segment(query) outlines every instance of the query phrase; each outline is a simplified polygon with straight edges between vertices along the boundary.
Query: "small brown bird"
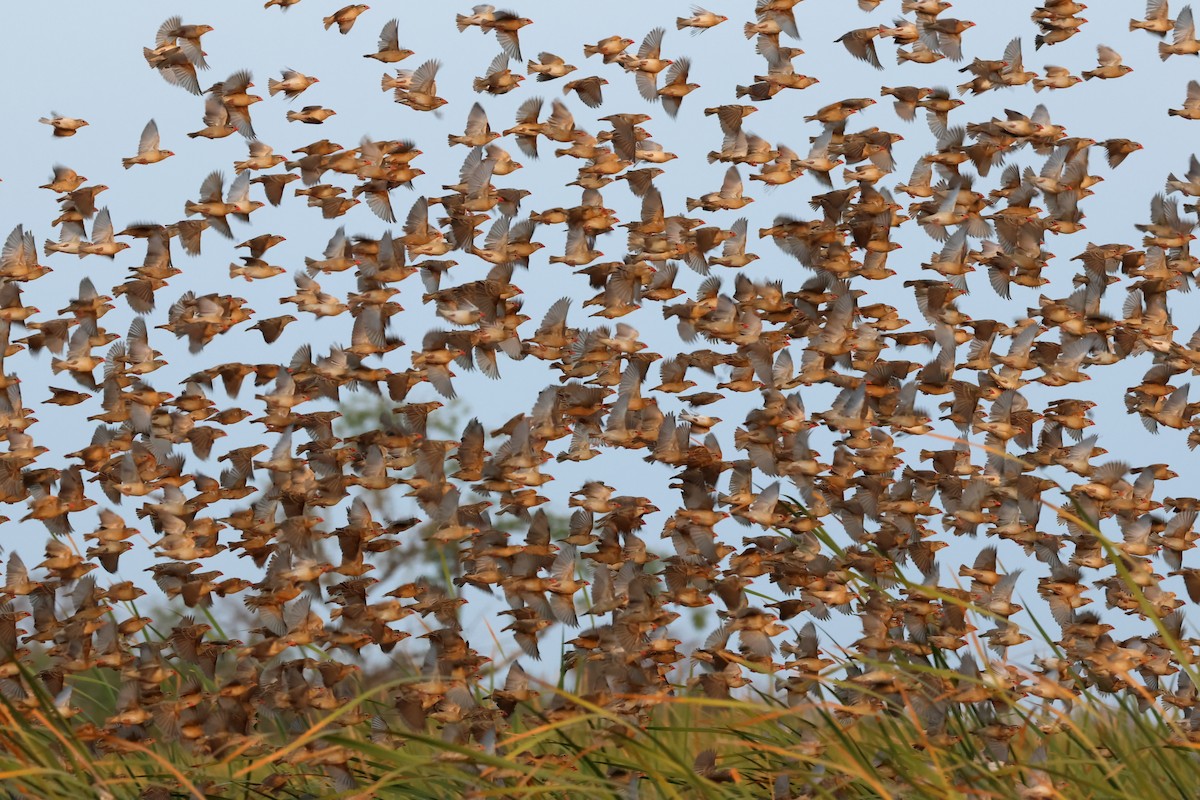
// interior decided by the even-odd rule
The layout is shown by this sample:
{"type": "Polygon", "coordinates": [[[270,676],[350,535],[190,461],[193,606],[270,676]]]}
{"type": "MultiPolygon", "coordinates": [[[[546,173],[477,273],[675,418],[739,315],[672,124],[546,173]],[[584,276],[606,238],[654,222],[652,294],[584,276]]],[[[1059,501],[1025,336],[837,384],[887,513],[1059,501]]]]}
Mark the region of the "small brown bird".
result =
{"type": "Polygon", "coordinates": [[[80,128],[87,126],[89,124],[86,120],[75,118],[64,117],[55,112],[51,112],[50,116],[40,118],[39,122],[52,126],[52,132],[55,137],[65,137],[74,136],[80,128]]]}
{"type": "Polygon", "coordinates": [[[250,326],[250,330],[257,330],[261,333],[265,343],[270,344],[275,342],[283,332],[287,325],[297,321],[297,317],[290,315],[283,315],[277,317],[262,319],[250,326]]]}
{"type": "Polygon", "coordinates": [[[1174,26],[1174,21],[1169,18],[1168,0],[1147,0],[1146,11],[1143,19],[1129,19],[1129,31],[1144,30],[1163,38],[1174,26]]]}
{"type": "Polygon", "coordinates": [[[473,18],[458,14],[456,21],[460,32],[470,25],[478,25],[483,32],[494,32],[502,50],[511,58],[519,62],[524,60],[520,50],[519,35],[520,29],[531,24],[533,20],[519,16],[512,11],[496,11],[490,6],[475,6],[473,18]]]}
{"type": "Polygon", "coordinates": [[[211,26],[206,24],[184,24],[179,16],[173,16],[164,21],[157,31],[155,40],[156,48],[160,48],[170,44],[175,44],[184,52],[189,60],[199,69],[208,69],[201,45],[201,37],[215,29],[211,26]]]}
{"type": "Polygon", "coordinates": [[[471,148],[480,148],[489,144],[499,137],[490,127],[486,111],[480,103],[476,102],[469,111],[464,133],[460,135],[448,134],[448,142],[450,146],[461,144],[471,148]]]}
{"type": "MultiPolygon", "coordinates": [[[[253,128],[249,109],[252,104],[263,101],[260,96],[249,94],[248,89],[254,86],[250,71],[240,69],[224,81],[214,84],[206,92],[218,100],[224,108],[227,122],[248,139],[256,138],[253,128]]],[[[206,103],[206,125],[212,127],[213,123],[208,122],[208,107],[206,103]]]]}
{"type": "Polygon", "coordinates": [[[615,36],[611,36],[601,40],[594,45],[584,45],[583,50],[586,58],[599,54],[606,64],[616,61],[627,48],[634,43],[634,40],[615,36]]]}
{"type": "Polygon", "coordinates": [[[509,56],[502,52],[494,58],[483,77],[476,78],[473,83],[473,89],[477,92],[484,92],[497,96],[505,94],[519,87],[520,83],[525,80],[525,75],[513,74],[509,66],[509,56]]]}
{"type": "Polygon", "coordinates": [[[430,60],[425,62],[413,72],[411,83],[407,89],[395,89],[395,101],[418,111],[435,111],[449,101],[437,96],[436,76],[441,64],[438,60],[430,60]]]}
{"type": "Polygon", "coordinates": [[[329,30],[332,25],[337,24],[340,33],[345,35],[352,29],[359,16],[371,8],[365,4],[351,4],[340,9],[323,19],[324,29],[329,30]]]}
{"type": "Polygon", "coordinates": [[[699,208],[709,211],[739,209],[752,202],[753,198],[743,197],[743,184],[736,166],[731,166],[727,171],[721,189],[705,195],[697,199],[687,198],[686,206],[689,211],[699,208]]]}
{"type": "Polygon", "coordinates": [[[929,49],[942,54],[954,61],[961,61],[963,56],[962,51],[962,34],[977,24],[973,22],[949,18],[938,17],[931,19],[918,19],[917,25],[921,42],[929,49]]]}
{"type": "Polygon", "coordinates": [[[692,17],[676,17],[677,30],[690,29],[691,34],[696,35],[727,21],[728,17],[706,10],[698,6],[693,6],[691,10],[692,17]]]}
{"type": "Polygon", "coordinates": [[[667,113],[673,118],[677,117],[684,97],[696,89],[700,88],[700,84],[687,82],[691,65],[691,60],[687,58],[680,58],[671,65],[666,72],[664,86],[658,90],[658,95],[667,113]]]}
{"type": "Polygon", "coordinates": [[[97,214],[93,223],[91,241],[80,245],[79,254],[81,258],[86,255],[102,255],[112,259],[118,253],[130,247],[127,243],[115,241],[114,230],[108,208],[104,206],[97,214]]]}
{"type": "Polygon", "coordinates": [[[61,165],[55,165],[53,169],[53,176],[50,182],[39,187],[61,194],[73,192],[86,182],[87,178],[78,174],[74,169],[61,165]]]}
{"type": "Polygon", "coordinates": [[[528,60],[527,65],[527,72],[531,75],[536,74],[538,82],[542,82],[560,78],[576,70],[575,66],[566,63],[563,58],[548,52],[543,52],[538,54],[538,61],[528,60]]]}
{"type": "Polygon", "coordinates": [[[214,139],[227,137],[238,131],[233,123],[228,110],[220,98],[211,97],[206,100],[203,121],[205,127],[198,131],[187,133],[188,139],[203,138],[214,139]]]}
{"type": "Polygon", "coordinates": [[[603,78],[592,76],[571,81],[563,84],[563,94],[567,95],[574,91],[586,106],[593,108],[598,108],[603,104],[602,86],[608,85],[608,81],[603,78]]]}
{"type": "Polygon", "coordinates": [[[659,26],[646,35],[636,56],[622,55],[617,58],[626,71],[633,72],[638,90],[644,99],[655,103],[658,98],[657,75],[671,65],[675,61],[662,58],[661,50],[665,29],[659,26]]]}
{"type": "Polygon", "coordinates": [[[219,171],[214,171],[207,176],[199,189],[200,200],[185,202],[185,214],[190,215],[198,214],[203,216],[210,226],[228,238],[233,238],[227,219],[230,214],[239,214],[247,217],[249,212],[263,205],[261,202],[248,200],[250,172],[243,172],[231,183],[227,197],[223,200],[224,175],[219,171]]]}
{"type": "Polygon", "coordinates": [[[301,122],[307,124],[322,124],[330,117],[336,115],[336,111],[319,106],[305,106],[299,111],[291,111],[287,112],[286,117],[289,122],[301,122]]]}
{"type": "Polygon", "coordinates": [[[376,53],[364,54],[364,58],[371,58],[384,63],[396,63],[413,55],[413,51],[401,47],[399,43],[398,19],[393,19],[385,23],[380,32],[376,53]]]}
{"type": "Polygon", "coordinates": [[[1108,46],[1101,44],[1097,48],[1099,67],[1095,69],[1083,71],[1082,75],[1085,80],[1089,80],[1093,78],[1108,79],[1119,78],[1133,71],[1132,67],[1122,64],[1121,55],[1108,46]]]}
{"type": "Polygon", "coordinates": [[[1181,108],[1177,109],[1168,109],[1168,116],[1177,116],[1191,120],[1196,120],[1200,119],[1200,82],[1194,80],[1190,80],[1187,86],[1187,94],[1181,108]]]}
{"type": "Polygon", "coordinates": [[[1071,75],[1067,68],[1048,64],[1045,68],[1045,76],[1033,80],[1035,92],[1039,92],[1043,89],[1065,89],[1083,81],[1082,77],[1071,75]]]}
{"type": "Polygon", "coordinates": [[[843,43],[848,52],[856,58],[872,65],[881,71],[883,67],[878,57],[874,39],[882,33],[880,27],[868,27],[849,31],[834,41],[843,43]]]}
{"type": "Polygon", "coordinates": [[[1160,42],[1157,47],[1161,60],[1165,61],[1173,55],[1195,55],[1200,54],[1200,40],[1197,40],[1194,21],[1191,6],[1187,5],[1180,12],[1173,26],[1172,42],[1160,42]]]}
{"type": "Polygon", "coordinates": [[[312,85],[319,82],[319,78],[308,76],[293,69],[283,69],[281,80],[269,79],[268,84],[269,95],[274,96],[280,92],[284,93],[289,100],[296,98],[312,85]]]}
{"type": "Polygon", "coordinates": [[[1100,142],[1097,144],[1105,150],[1110,167],[1114,169],[1122,163],[1129,154],[1144,149],[1143,145],[1128,139],[1115,138],[1100,142]]]}
{"type": "Polygon", "coordinates": [[[160,149],[160,141],[159,132],[155,120],[151,119],[143,130],[139,141],[137,155],[133,157],[122,159],[123,168],[128,169],[135,165],[142,165],[153,164],[175,155],[173,151],[160,149]]]}
{"type": "Polygon", "coordinates": [[[234,163],[234,168],[236,173],[247,171],[267,170],[285,161],[285,157],[274,152],[272,147],[260,141],[249,141],[248,146],[248,158],[234,163]]]}

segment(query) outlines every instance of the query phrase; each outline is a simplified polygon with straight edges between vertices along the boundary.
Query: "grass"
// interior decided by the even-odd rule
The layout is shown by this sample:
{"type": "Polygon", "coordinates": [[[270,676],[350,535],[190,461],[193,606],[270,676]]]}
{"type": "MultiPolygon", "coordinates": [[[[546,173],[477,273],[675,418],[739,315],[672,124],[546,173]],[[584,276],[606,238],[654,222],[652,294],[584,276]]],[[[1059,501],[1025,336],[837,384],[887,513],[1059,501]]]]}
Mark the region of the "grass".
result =
{"type": "Polygon", "coordinates": [[[293,735],[220,757],[198,755],[178,746],[121,743],[101,738],[89,742],[86,727],[62,718],[44,703],[24,715],[7,702],[0,714],[0,784],[11,797],[200,797],[593,798],[989,798],[1024,797],[1118,798],[1167,796],[1194,797],[1200,790],[1197,755],[1178,724],[1154,708],[1143,714],[1127,695],[1110,704],[1085,699],[1069,714],[1010,706],[1014,724],[1004,763],[991,758],[980,744],[981,719],[973,706],[953,706],[939,741],[931,740],[911,702],[884,704],[878,714],[831,701],[786,707],[774,702],[720,701],[681,696],[657,706],[642,725],[567,695],[582,711],[564,719],[551,719],[532,708],[518,713],[489,749],[447,741],[435,733],[391,728],[364,735],[364,726],[340,727],[337,720],[360,704],[379,705],[394,686],[382,686],[293,735]],[[706,750],[716,756],[712,764],[694,768],[706,750]]]}
{"type": "MultiPolygon", "coordinates": [[[[216,752],[150,739],[131,743],[100,730],[115,709],[117,688],[97,669],[74,676],[70,719],[43,689],[21,702],[0,697],[0,788],[11,797],[192,798],[450,798],[1074,798],[1193,797],[1200,793],[1200,764],[1182,715],[1132,691],[1102,695],[1081,684],[1070,707],[1023,699],[993,673],[971,674],[950,667],[937,651],[929,662],[845,660],[825,671],[809,701],[789,705],[769,690],[775,676],[759,674],[747,699],[716,700],[695,695],[684,686],[642,714],[619,714],[551,684],[540,685],[541,699],[518,707],[507,721],[492,712],[469,739],[444,720],[415,731],[394,717],[392,697],[420,675],[377,684],[330,713],[285,717],[263,708],[259,729],[264,737],[216,752]]],[[[479,708],[487,709],[486,691],[477,688],[479,708]]],[[[1017,671],[1000,677],[1028,679],[1030,674],[1017,671]]],[[[25,674],[25,685],[40,687],[34,675],[25,674]]],[[[1048,644],[1054,644],[1042,625],[1035,624],[1048,644]]]]}
{"type": "MultiPolygon", "coordinates": [[[[1040,700],[1023,690],[1035,685],[1036,674],[987,657],[979,637],[970,637],[968,650],[985,671],[954,668],[940,650],[925,659],[871,660],[851,651],[820,674],[811,692],[791,698],[777,691],[775,665],[744,662],[753,679],[738,699],[712,699],[687,688],[688,666],[673,674],[674,694],[663,697],[583,697],[570,693],[566,674],[557,683],[535,682],[540,695],[504,717],[489,698],[488,681],[497,682],[504,665],[496,665],[453,714],[440,709],[423,727],[404,722],[396,712],[396,696],[428,678],[415,671],[401,677],[373,675],[358,694],[329,712],[288,712],[262,701],[254,738],[229,737],[216,746],[152,739],[157,728],[113,730],[121,694],[112,671],[93,669],[69,676],[70,701],[51,697],[38,678],[21,663],[21,683],[33,693],[0,692],[0,797],[195,798],[614,798],[770,798],[777,800],[808,798],[1120,798],[1195,797],[1200,795],[1200,735],[1185,713],[1146,693],[1136,675],[1119,674],[1127,689],[1104,692],[1078,678],[1070,702],[1040,700]]],[[[1173,640],[1115,549],[1090,521],[1052,505],[1054,512],[1096,533],[1121,578],[1174,655],[1173,662],[1199,685],[1190,645],[1173,640]]],[[[221,687],[189,667],[167,662],[177,672],[167,679],[167,694],[192,680],[211,698],[221,687]]],[[[893,596],[913,584],[897,569],[887,585],[853,572],[854,588],[893,596]]],[[[1051,653],[1064,655],[1049,632],[1058,626],[1033,619],[1033,631],[1051,653]]],[[[922,591],[986,617],[987,611],[922,585],[922,591]]],[[[827,530],[815,531],[828,553],[844,552],[827,530]]],[[[216,634],[225,637],[218,620],[209,616],[216,634]]]]}

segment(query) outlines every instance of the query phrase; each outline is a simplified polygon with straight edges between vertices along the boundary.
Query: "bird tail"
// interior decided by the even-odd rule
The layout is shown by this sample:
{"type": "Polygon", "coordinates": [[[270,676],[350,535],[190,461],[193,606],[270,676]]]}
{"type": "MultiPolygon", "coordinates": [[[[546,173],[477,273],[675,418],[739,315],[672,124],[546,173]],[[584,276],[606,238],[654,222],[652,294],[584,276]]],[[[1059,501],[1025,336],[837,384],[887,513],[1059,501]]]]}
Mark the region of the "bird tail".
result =
{"type": "Polygon", "coordinates": [[[487,87],[487,82],[486,78],[475,78],[473,82],[473,88],[476,93],[480,93],[484,91],[487,87]]]}
{"type": "Polygon", "coordinates": [[[590,57],[600,52],[600,50],[598,47],[591,45],[584,45],[583,50],[586,57],[590,57]]]}
{"type": "Polygon", "coordinates": [[[1130,19],[1129,24],[1129,30],[1132,31],[1136,30],[1140,27],[1138,23],[1140,22],[1135,19],[1130,19]]]}
{"type": "Polygon", "coordinates": [[[1172,55],[1171,46],[1165,42],[1160,42],[1158,45],[1158,50],[1161,61],[1165,61],[1172,55]]]}
{"type": "Polygon", "coordinates": [[[123,158],[122,162],[124,169],[129,170],[134,164],[134,158],[123,158]]]}
{"type": "Polygon", "coordinates": [[[331,15],[323,18],[324,28],[327,31],[336,21],[336,15],[331,15]]]}
{"type": "Polygon", "coordinates": [[[750,87],[741,85],[736,85],[735,96],[739,98],[746,96],[750,94],[750,87]]]}
{"type": "Polygon", "coordinates": [[[692,211],[699,207],[702,203],[698,200],[693,198],[686,198],[686,207],[688,211],[692,211]]]}
{"type": "Polygon", "coordinates": [[[460,14],[456,14],[456,27],[460,33],[465,31],[465,30],[472,25],[467,16],[460,14]]]}
{"type": "Polygon", "coordinates": [[[280,85],[282,81],[274,79],[268,79],[268,90],[270,96],[274,96],[280,91],[282,91],[280,85]]]}
{"type": "Polygon", "coordinates": [[[1034,39],[1035,43],[1035,50],[1039,50],[1045,43],[1045,38],[1042,34],[1037,34],[1034,39]]]}
{"type": "Polygon", "coordinates": [[[1181,111],[1176,109],[1168,109],[1168,116],[1182,116],[1181,111]]]}
{"type": "Polygon", "coordinates": [[[748,22],[744,24],[744,34],[746,39],[751,39],[757,34],[756,23],[748,22]]]}
{"type": "Polygon", "coordinates": [[[1096,74],[1092,71],[1082,71],[1082,75],[1085,81],[1091,80],[1096,74]]]}
{"type": "Polygon", "coordinates": [[[66,369],[64,359],[52,358],[51,363],[51,369],[53,374],[58,374],[66,369]]]}
{"type": "Polygon", "coordinates": [[[190,132],[186,134],[188,138],[193,139],[197,138],[201,135],[200,132],[190,132]]]}
{"type": "Polygon", "coordinates": [[[715,163],[721,159],[721,154],[716,151],[710,151],[707,157],[708,163],[715,163]]]}
{"type": "Polygon", "coordinates": [[[44,255],[49,257],[52,252],[56,252],[53,249],[54,243],[51,239],[46,239],[44,245],[44,255]]]}
{"type": "Polygon", "coordinates": [[[1033,86],[1035,93],[1040,93],[1045,87],[1045,85],[1035,80],[1033,83],[1033,86]]]}
{"type": "Polygon", "coordinates": [[[677,17],[676,23],[677,25],[677,30],[682,30],[688,26],[688,19],[683,17],[677,17]]]}
{"type": "Polygon", "coordinates": [[[246,274],[244,266],[239,266],[235,263],[231,263],[229,269],[230,277],[231,279],[239,276],[244,277],[248,282],[250,279],[246,274]]]}

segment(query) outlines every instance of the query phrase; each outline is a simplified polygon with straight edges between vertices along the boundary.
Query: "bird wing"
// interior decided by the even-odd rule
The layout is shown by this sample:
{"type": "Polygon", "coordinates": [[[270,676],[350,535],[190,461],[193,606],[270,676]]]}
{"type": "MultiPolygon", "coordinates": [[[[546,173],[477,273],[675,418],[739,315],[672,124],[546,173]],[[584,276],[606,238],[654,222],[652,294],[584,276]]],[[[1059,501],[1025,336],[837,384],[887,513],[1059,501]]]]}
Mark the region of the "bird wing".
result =
{"type": "Polygon", "coordinates": [[[248,170],[237,175],[230,185],[227,195],[227,202],[231,204],[244,202],[249,199],[249,194],[251,174],[248,170]]]}
{"type": "Polygon", "coordinates": [[[158,149],[160,141],[159,132],[155,120],[151,119],[146,125],[142,132],[139,142],[138,151],[139,155],[158,149]]]}
{"type": "Polygon", "coordinates": [[[412,78],[411,91],[431,95],[436,94],[436,76],[441,64],[437,59],[429,59],[414,71],[412,78]]]}
{"type": "Polygon", "coordinates": [[[1181,10],[1176,20],[1173,32],[1173,40],[1176,45],[1183,43],[1190,42],[1195,39],[1195,28],[1193,18],[1193,13],[1189,4],[1181,10]]]}
{"type": "Polygon", "coordinates": [[[109,210],[107,207],[103,207],[98,213],[93,224],[92,233],[92,244],[101,243],[109,244],[114,242],[114,231],[109,210]]]}
{"type": "Polygon", "coordinates": [[[878,57],[873,37],[878,29],[870,28],[851,31],[845,34],[837,40],[843,43],[849,53],[856,58],[866,62],[878,69],[883,69],[878,57]]]}
{"type": "Polygon", "coordinates": [[[399,50],[398,29],[398,19],[393,18],[383,25],[378,40],[378,51],[383,52],[395,50],[399,50]]]}
{"type": "Polygon", "coordinates": [[[1106,67],[1117,66],[1121,64],[1122,59],[1121,55],[1111,48],[1102,44],[1097,46],[1098,62],[1101,66],[1106,67]]]}
{"type": "Polygon", "coordinates": [[[657,102],[659,98],[657,84],[657,73],[651,73],[643,71],[637,71],[635,74],[635,82],[639,92],[643,98],[650,102],[657,102]]]}
{"type": "Polygon", "coordinates": [[[485,73],[486,76],[491,76],[502,72],[508,69],[509,65],[509,55],[504,52],[500,52],[489,65],[485,73]]]}
{"type": "Polygon", "coordinates": [[[199,195],[202,202],[221,202],[222,198],[224,182],[223,173],[216,169],[208,175],[200,186],[199,195]]]}
{"type": "Polygon", "coordinates": [[[731,166],[726,174],[721,188],[719,193],[723,198],[738,199],[742,198],[743,184],[736,166],[731,166]]]}
{"type": "Polygon", "coordinates": [[[648,33],[644,39],[638,51],[638,57],[642,59],[659,59],[661,56],[661,45],[666,30],[662,27],[657,27],[648,33]]]}

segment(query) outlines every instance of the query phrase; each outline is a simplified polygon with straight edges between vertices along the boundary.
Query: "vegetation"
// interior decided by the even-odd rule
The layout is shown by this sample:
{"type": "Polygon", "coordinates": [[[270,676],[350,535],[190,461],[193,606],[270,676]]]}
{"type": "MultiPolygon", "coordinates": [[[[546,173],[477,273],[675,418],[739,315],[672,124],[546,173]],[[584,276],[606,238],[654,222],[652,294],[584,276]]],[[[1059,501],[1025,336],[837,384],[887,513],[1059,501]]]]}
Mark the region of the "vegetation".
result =
{"type": "MultiPolygon", "coordinates": [[[[400,797],[825,798],[1115,798],[1195,795],[1200,789],[1199,734],[1185,712],[1196,704],[1190,641],[1179,641],[1160,624],[1162,643],[1185,664],[1178,691],[1154,698],[1125,670],[1126,692],[1098,691],[1081,677],[1049,686],[1044,675],[994,661],[983,673],[967,665],[989,662],[979,639],[956,669],[935,649],[928,658],[865,659],[861,653],[823,660],[804,681],[795,677],[810,667],[793,662],[783,665],[718,651],[754,674],[743,699],[719,698],[698,689],[700,669],[665,695],[598,698],[574,694],[565,670],[557,686],[528,675],[528,692],[495,683],[513,659],[490,665],[483,680],[469,692],[430,687],[418,664],[399,677],[393,668],[368,670],[334,709],[293,714],[280,711],[280,698],[263,698],[258,737],[224,740],[215,748],[193,740],[203,729],[179,730],[179,741],[131,740],[106,732],[121,713],[120,689],[105,671],[93,669],[72,676],[73,692],[56,699],[45,690],[47,675],[21,674],[32,696],[0,699],[0,781],[10,797],[94,796],[104,798],[400,797]],[[428,717],[405,715],[404,701],[438,691],[446,697],[428,717]]],[[[226,673],[213,680],[175,660],[162,683],[175,685],[179,706],[234,684],[226,673]]],[[[865,593],[895,587],[888,600],[901,604],[917,590],[898,570],[881,582],[854,575],[854,585],[865,593]]],[[[975,604],[943,594],[935,599],[988,615],[975,604]]],[[[1065,655],[1036,621],[1036,631],[1058,657],[1065,655]]],[[[1128,590],[1151,609],[1136,583],[1126,574],[1128,590]]],[[[144,641],[155,642],[160,634],[148,625],[144,641]]],[[[323,650],[309,646],[308,657],[327,658],[323,650]]],[[[822,541],[840,550],[824,530],[817,530],[822,541]]]]}

